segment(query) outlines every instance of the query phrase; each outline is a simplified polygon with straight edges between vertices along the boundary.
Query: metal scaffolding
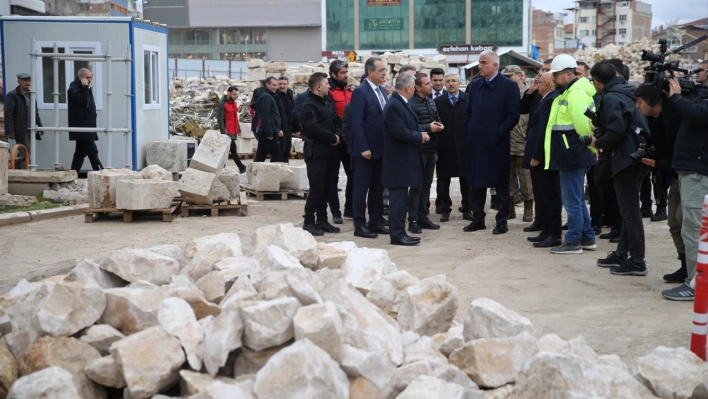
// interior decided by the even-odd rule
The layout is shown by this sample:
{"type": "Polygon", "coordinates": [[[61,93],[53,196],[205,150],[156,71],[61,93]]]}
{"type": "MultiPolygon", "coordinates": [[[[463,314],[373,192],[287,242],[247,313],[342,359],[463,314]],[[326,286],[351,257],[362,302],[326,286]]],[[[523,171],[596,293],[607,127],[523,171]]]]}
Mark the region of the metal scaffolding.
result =
{"type": "MultiPolygon", "coordinates": [[[[126,155],[126,168],[132,168],[131,116],[130,105],[132,95],[131,90],[131,46],[128,44],[125,58],[112,58],[112,41],[108,41],[106,54],[71,54],[59,53],[57,41],[53,45],[53,53],[46,53],[36,52],[36,40],[32,39],[31,54],[32,59],[30,75],[35,83],[37,58],[51,57],[53,61],[54,72],[53,91],[54,119],[54,126],[36,128],[36,91],[33,85],[30,88],[30,158],[31,168],[36,169],[36,131],[50,132],[105,133],[108,145],[106,168],[112,168],[112,141],[110,137],[110,133],[123,133],[125,137],[126,155]],[[87,128],[83,127],[61,127],[59,121],[59,60],[70,61],[85,61],[106,62],[106,101],[104,109],[106,113],[106,127],[87,128]],[[112,109],[112,62],[124,62],[126,66],[126,109],[125,128],[113,128],[112,109]]],[[[55,168],[60,166],[59,135],[55,134],[54,138],[55,160],[54,164],[55,168]]]]}

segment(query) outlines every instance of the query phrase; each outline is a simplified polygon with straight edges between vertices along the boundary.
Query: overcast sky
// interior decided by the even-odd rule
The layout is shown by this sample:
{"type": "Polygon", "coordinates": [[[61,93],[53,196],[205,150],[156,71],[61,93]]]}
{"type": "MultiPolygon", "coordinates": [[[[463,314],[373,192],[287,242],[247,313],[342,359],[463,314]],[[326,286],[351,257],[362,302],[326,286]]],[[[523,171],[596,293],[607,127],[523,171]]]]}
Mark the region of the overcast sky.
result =
{"type": "MultiPolygon", "coordinates": [[[[678,19],[680,23],[684,23],[699,19],[708,17],[708,0],[682,0],[678,1],[662,0],[641,0],[652,5],[652,28],[664,24],[668,21],[678,19]]],[[[569,0],[531,0],[534,8],[540,9],[546,11],[560,12],[564,9],[573,7],[575,3],[569,0]]],[[[572,15],[569,15],[569,21],[572,21],[572,15]]]]}

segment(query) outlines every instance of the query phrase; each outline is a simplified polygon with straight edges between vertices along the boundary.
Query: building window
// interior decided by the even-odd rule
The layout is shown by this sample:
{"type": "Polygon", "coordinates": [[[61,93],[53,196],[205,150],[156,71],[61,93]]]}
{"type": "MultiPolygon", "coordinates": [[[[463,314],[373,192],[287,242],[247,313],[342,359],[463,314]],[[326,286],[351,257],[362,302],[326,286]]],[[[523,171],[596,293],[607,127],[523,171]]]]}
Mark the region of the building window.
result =
{"type": "Polygon", "coordinates": [[[160,78],[161,74],[160,59],[160,51],[158,47],[151,46],[143,46],[143,75],[144,97],[144,105],[143,109],[161,109],[160,98],[160,78]]]}
{"type": "Polygon", "coordinates": [[[619,21],[627,21],[627,15],[625,14],[621,14],[623,15],[619,15],[619,21]]]}
{"type": "Polygon", "coordinates": [[[592,29],[594,30],[591,30],[591,36],[595,36],[596,34],[596,30],[592,29]]]}
{"type": "MultiPolygon", "coordinates": [[[[58,77],[59,109],[67,109],[67,92],[69,84],[76,78],[79,70],[86,67],[93,72],[93,92],[97,109],[102,109],[102,78],[100,64],[92,61],[70,61],[58,60],[58,77]]],[[[37,103],[39,109],[54,109],[54,60],[49,57],[38,57],[36,61],[37,73],[35,87],[40,88],[37,92],[37,103]]],[[[65,54],[101,54],[101,45],[97,42],[57,42],[58,53],[65,54]]],[[[35,51],[42,53],[54,53],[54,42],[38,41],[35,44],[35,51]]]]}
{"type": "Polygon", "coordinates": [[[627,33],[627,29],[625,28],[620,28],[619,30],[619,34],[624,35],[627,33]]]}
{"type": "Polygon", "coordinates": [[[580,17],[580,21],[578,22],[583,23],[588,23],[588,17],[580,17]]]}
{"type": "Polygon", "coordinates": [[[592,16],[592,19],[591,21],[594,25],[596,22],[596,16],[592,16]]]}
{"type": "Polygon", "coordinates": [[[579,30],[578,36],[580,37],[584,37],[589,36],[589,31],[587,30],[579,30]]]}

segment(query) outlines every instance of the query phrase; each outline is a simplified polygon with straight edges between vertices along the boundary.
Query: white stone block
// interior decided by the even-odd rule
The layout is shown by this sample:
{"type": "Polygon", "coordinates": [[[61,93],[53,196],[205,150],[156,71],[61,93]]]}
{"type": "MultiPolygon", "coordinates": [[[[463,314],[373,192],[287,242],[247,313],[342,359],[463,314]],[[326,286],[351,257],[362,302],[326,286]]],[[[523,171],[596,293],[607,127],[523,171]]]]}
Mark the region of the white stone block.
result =
{"type": "Polygon", "coordinates": [[[265,64],[263,60],[258,58],[252,58],[248,60],[247,61],[246,65],[248,69],[252,68],[262,68],[266,65],[265,64]]]}
{"type": "Polygon", "coordinates": [[[294,174],[294,178],[293,182],[287,182],[280,185],[281,189],[305,190],[309,189],[309,181],[308,179],[306,165],[286,165],[294,174]]]}
{"type": "Polygon", "coordinates": [[[200,146],[196,150],[190,164],[190,168],[216,174],[218,175],[223,168],[228,158],[229,151],[231,142],[230,138],[214,130],[208,130],[202,138],[200,146]]]}
{"type": "Polygon", "coordinates": [[[251,123],[247,123],[241,122],[239,123],[240,131],[240,138],[255,138],[251,128],[251,123]]]}
{"type": "Polygon", "coordinates": [[[249,68],[246,78],[246,81],[250,82],[261,81],[265,80],[266,78],[266,69],[264,68],[249,68]]]}
{"type": "Polygon", "coordinates": [[[258,163],[250,163],[247,168],[247,173],[248,181],[252,189],[256,191],[279,191],[281,183],[294,181],[294,173],[285,165],[280,163],[260,162],[258,163]]]}
{"type": "Polygon", "coordinates": [[[88,184],[89,204],[91,208],[97,209],[116,208],[116,189],[117,181],[124,179],[133,180],[142,179],[140,172],[136,172],[126,169],[104,169],[100,171],[92,171],[88,173],[88,184]]]}
{"type": "Polygon", "coordinates": [[[265,64],[266,73],[267,72],[271,73],[276,72],[285,72],[288,68],[288,63],[286,62],[278,62],[272,61],[265,64]]]}
{"type": "Polygon", "coordinates": [[[237,140],[237,150],[239,154],[249,154],[253,153],[254,148],[255,140],[254,138],[249,138],[239,137],[237,140]]]}
{"type": "Polygon", "coordinates": [[[170,172],[177,173],[186,170],[187,166],[188,151],[189,141],[185,140],[166,140],[164,141],[157,141],[148,143],[146,149],[146,163],[150,165],[157,165],[165,169],[170,172]]]}
{"type": "Polygon", "coordinates": [[[172,173],[158,165],[152,164],[145,167],[141,172],[143,179],[160,180],[170,181],[170,182],[174,181],[172,173]]]}
{"type": "Polygon", "coordinates": [[[219,176],[220,181],[229,192],[231,199],[235,199],[239,198],[240,192],[240,179],[239,170],[236,168],[224,168],[219,176]]]}
{"type": "Polygon", "coordinates": [[[304,141],[301,139],[297,138],[293,138],[292,141],[292,149],[298,154],[303,154],[304,150],[304,141]]]}
{"type": "Polygon", "coordinates": [[[214,183],[219,181],[216,174],[188,168],[182,176],[178,184],[178,188],[184,200],[189,203],[211,205],[213,202],[212,187],[214,183]]]}
{"type": "Polygon", "coordinates": [[[116,205],[118,209],[138,210],[147,209],[162,209],[169,208],[173,200],[178,193],[177,183],[172,181],[158,180],[146,180],[119,180],[117,183],[117,194],[116,205]]]}

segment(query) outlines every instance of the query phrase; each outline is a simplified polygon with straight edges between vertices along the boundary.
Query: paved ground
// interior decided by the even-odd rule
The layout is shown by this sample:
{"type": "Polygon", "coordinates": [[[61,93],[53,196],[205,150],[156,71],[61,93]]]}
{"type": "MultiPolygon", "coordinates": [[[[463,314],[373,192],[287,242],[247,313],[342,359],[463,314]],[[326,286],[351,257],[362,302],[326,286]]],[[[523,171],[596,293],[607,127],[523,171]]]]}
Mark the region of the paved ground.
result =
{"type": "MultiPolygon", "coordinates": [[[[526,225],[518,219],[509,221],[510,232],[496,237],[492,233],[494,210],[487,215],[487,231],[464,234],[461,229],[467,224],[456,211],[438,232],[423,231],[421,245],[413,248],[390,246],[387,238],[368,240],[354,237],[351,220],[345,220],[341,234],[327,234],[321,241],[351,240],[362,246],[387,249],[397,266],[421,278],[444,273],[460,292],[460,309],[456,318],[462,319],[470,301],[478,297],[489,297],[531,319],[538,337],[553,332],[566,339],[582,334],[599,354],[616,353],[629,362],[660,345],[672,347],[689,345],[693,303],[674,303],[661,298],[660,291],[670,286],[662,282],[661,276],[678,268],[676,254],[665,223],[645,222],[649,275],[644,277],[614,277],[605,269],[595,266],[596,260],[615,248],[606,241],[598,239],[599,249],[579,255],[552,255],[546,250],[531,248],[521,228],[526,225]]],[[[250,249],[250,233],[259,226],[282,222],[301,223],[304,200],[269,200],[250,204],[248,217],[178,217],[172,224],[156,220],[140,220],[128,225],[117,219],[85,224],[82,216],[3,227],[0,233],[0,292],[7,292],[21,278],[39,278],[64,272],[84,258],[100,258],[112,250],[127,247],[137,248],[169,243],[182,245],[192,238],[220,232],[234,232],[239,234],[246,249],[250,249]]]]}

